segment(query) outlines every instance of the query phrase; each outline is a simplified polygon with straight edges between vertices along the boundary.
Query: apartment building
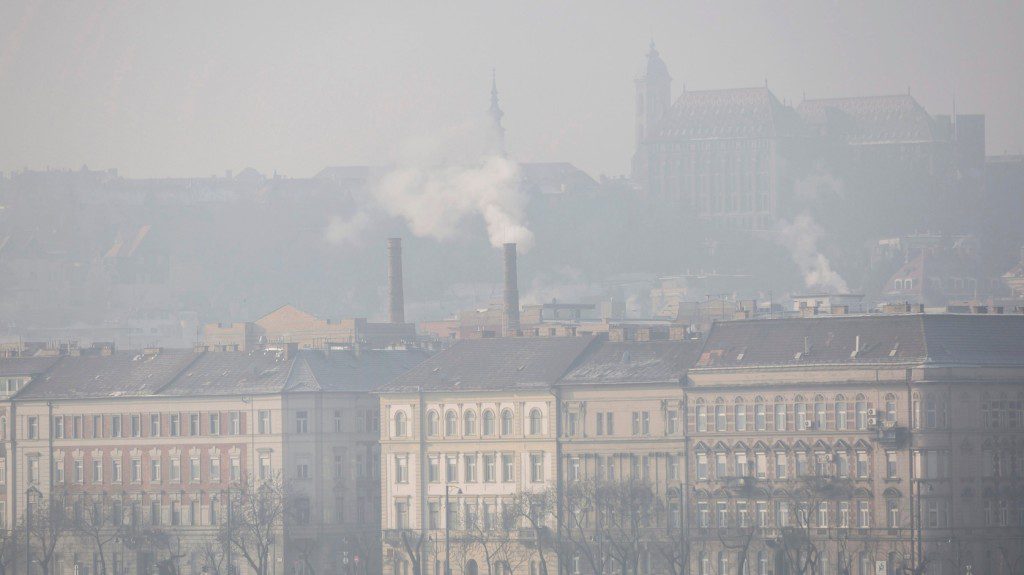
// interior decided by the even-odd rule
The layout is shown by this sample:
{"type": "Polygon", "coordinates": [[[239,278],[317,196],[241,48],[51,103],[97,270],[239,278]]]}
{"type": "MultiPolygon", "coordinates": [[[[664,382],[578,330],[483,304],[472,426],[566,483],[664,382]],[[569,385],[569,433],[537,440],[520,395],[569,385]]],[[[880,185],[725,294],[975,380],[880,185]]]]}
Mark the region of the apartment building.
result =
{"type": "MultiPolygon", "coordinates": [[[[1024,318],[1012,316],[909,315],[849,316],[718,322],[704,341],[609,342],[605,337],[461,341],[382,390],[382,416],[394,428],[382,438],[382,485],[387,573],[411,573],[410,563],[420,557],[428,573],[442,572],[446,538],[453,573],[485,573],[485,561],[512,538],[529,554],[538,548],[522,516],[492,540],[464,533],[463,524],[500,511],[524,489],[547,515],[549,572],[596,573],[607,571],[711,575],[727,573],[873,575],[905,572],[1018,574],[1024,561],[1024,318]],[[542,439],[464,436],[466,413],[500,412],[509,400],[515,426],[530,424],[529,401],[551,429],[542,439]],[[487,444],[516,463],[543,461],[544,489],[528,482],[496,490],[467,470],[476,460],[486,470],[487,444]],[[411,534],[425,538],[423,555],[403,551],[411,534]],[[445,538],[444,486],[450,489],[450,530],[445,538]],[[552,370],[544,379],[529,374],[543,365],[552,370]],[[456,467],[451,474],[440,473],[451,454],[456,467]]],[[[508,565],[514,573],[541,573],[541,564],[508,565]]]]}
{"type": "Polygon", "coordinates": [[[384,573],[410,574],[417,561],[429,575],[443,573],[447,557],[453,573],[540,573],[545,562],[552,573],[557,565],[552,545],[554,528],[553,515],[538,509],[535,525],[529,525],[526,494],[548,502],[558,474],[557,431],[557,398],[552,386],[567,372],[576,358],[595,341],[593,337],[578,338],[499,338],[462,341],[407,372],[381,390],[381,419],[388,422],[381,434],[382,526],[384,530],[384,573]]]}
{"type": "Polygon", "coordinates": [[[23,569],[28,560],[34,573],[48,572],[60,575],[100,573],[152,573],[158,565],[173,561],[182,574],[224,572],[228,565],[239,574],[254,572],[239,550],[209,549],[226,521],[239,517],[237,493],[249,483],[281,486],[283,510],[271,527],[266,559],[269,574],[302,573],[332,565],[348,565],[353,573],[375,573],[379,556],[379,504],[377,485],[379,422],[377,400],[370,392],[422,360],[427,353],[416,350],[350,350],[298,351],[293,344],[274,349],[246,352],[148,349],[143,351],[83,350],[76,356],[0,359],[5,384],[11,389],[0,411],[4,437],[2,465],[4,525],[15,531],[26,523],[26,508],[41,504],[60,511],[74,527],[64,529],[51,557],[35,539],[19,547],[9,566],[23,569]],[[91,524],[97,516],[96,538],[80,524],[91,524]]]}

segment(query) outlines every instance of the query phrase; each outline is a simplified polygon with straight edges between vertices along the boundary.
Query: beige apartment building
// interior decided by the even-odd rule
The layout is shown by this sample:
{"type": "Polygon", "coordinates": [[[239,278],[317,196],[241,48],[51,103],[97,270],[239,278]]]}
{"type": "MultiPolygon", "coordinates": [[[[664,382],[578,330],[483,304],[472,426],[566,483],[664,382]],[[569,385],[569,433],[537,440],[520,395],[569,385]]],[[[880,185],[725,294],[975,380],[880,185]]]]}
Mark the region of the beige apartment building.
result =
{"type": "MultiPolygon", "coordinates": [[[[515,338],[459,342],[382,391],[381,415],[404,433],[388,432],[382,440],[382,487],[387,573],[406,573],[418,555],[400,551],[411,535],[423,536],[430,551],[421,556],[426,573],[443,572],[444,488],[450,482],[452,519],[449,540],[452,573],[503,573],[506,565],[485,567],[491,548],[509,548],[502,528],[492,541],[464,534],[463,525],[516,499],[515,489],[525,490],[548,514],[548,574],[617,572],[710,575],[741,573],[763,575],[826,574],[831,575],[1021,573],[1024,561],[1024,316],[891,315],[718,322],[704,341],[609,342],[606,338],[515,338]],[[471,467],[491,450],[517,463],[543,461],[545,488],[528,483],[499,490],[458,466],[451,475],[432,473],[431,458],[471,467]],[[557,427],[541,440],[512,441],[465,434],[465,412],[501,411],[508,400],[517,426],[530,422],[528,402],[557,427]],[[453,411],[455,426],[430,440],[433,418],[453,411]],[[508,378],[509,373],[526,374],[542,365],[553,369],[547,377],[508,378]],[[522,397],[524,380],[531,382],[529,400],[522,397]]],[[[529,522],[519,516],[511,531],[527,554],[538,546],[527,538],[529,522]]],[[[541,573],[541,564],[509,566],[512,573],[541,573]]]]}
{"type": "Polygon", "coordinates": [[[0,411],[4,435],[0,478],[3,482],[3,525],[19,534],[26,521],[26,505],[61,509],[68,521],[51,555],[37,536],[2,557],[8,568],[23,572],[29,559],[33,572],[60,575],[86,575],[95,573],[148,574],[171,562],[184,574],[236,572],[242,574],[255,572],[238,549],[210,548],[226,521],[238,521],[237,494],[248,482],[282,489],[282,511],[273,522],[267,555],[267,574],[323,572],[330,566],[344,565],[347,573],[372,573],[379,569],[378,406],[372,391],[427,356],[416,350],[360,351],[345,350],[299,351],[293,345],[250,352],[148,349],[143,351],[83,350],[77,355],[0,359],[0,371],[9,392],[0,411]],[[91,513],[104,518],[92,529],[91,513]]]}

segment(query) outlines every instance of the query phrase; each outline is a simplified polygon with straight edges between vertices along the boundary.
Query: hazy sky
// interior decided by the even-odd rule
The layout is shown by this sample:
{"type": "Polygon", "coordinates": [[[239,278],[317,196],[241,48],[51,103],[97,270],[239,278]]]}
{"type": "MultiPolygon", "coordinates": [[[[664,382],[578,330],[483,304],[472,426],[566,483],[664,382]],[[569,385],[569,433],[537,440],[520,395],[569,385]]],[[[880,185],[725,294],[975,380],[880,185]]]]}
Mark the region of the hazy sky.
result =
{"type": "Polygon", "coordinates": [[[808,97],[903,93],[908,89],[932,113],[949,113],[955,94],[958,111],[987,113],[988,153],[1024,151],[1024,2],[625,2],[377,2],[267,3],[247,1],[185,2],[29,2],[2,0],[0,10],[0,170],[52,167],[118,168],[130,176],[210,175],[251,165],[264,172],[308,177],[326,165],[384,163],[401,142],[487,110],[491,68],[496,67],[511,154],[524,161],[572,161],[595,175],[626,173],[632,149],[633,79],[641,69],[648,42],[654,38],[674,78],[673,91],[761,85],[766,79],[778,98],[797,103],[805,92],[808,97]]]}

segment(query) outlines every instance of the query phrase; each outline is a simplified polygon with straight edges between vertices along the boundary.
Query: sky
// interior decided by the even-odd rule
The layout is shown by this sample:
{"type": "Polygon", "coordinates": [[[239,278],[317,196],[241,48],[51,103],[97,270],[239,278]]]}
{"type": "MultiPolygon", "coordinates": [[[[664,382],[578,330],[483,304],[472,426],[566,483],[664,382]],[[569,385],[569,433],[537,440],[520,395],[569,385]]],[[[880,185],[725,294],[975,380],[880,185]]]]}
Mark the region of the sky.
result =
{"type": "Polygon", "coordinates": [[[673,95],[689,90],[768,85],[779,98],[792,104],[806,98],[911,93],[932,114],[959,113],[986,113],[988,154],[1024,153],[1024,2],[839,2],[817,1],[741,2],[471,1],[417,2],[93,1],[53,2],[3,0],[0,11],[0,171],[48,168],[114,168],[131,177],[207,176],[251,166],[265,173],[307,177],[330,165],[390,163],[403,143],[461,123],[488,108],[492,68],[496,71],[510,154],[519,161],[571,161],[595,176],[627,174],[633,146],[633,81],[642,69],[647,46],[653,38],[673,77],[673,95]]]}

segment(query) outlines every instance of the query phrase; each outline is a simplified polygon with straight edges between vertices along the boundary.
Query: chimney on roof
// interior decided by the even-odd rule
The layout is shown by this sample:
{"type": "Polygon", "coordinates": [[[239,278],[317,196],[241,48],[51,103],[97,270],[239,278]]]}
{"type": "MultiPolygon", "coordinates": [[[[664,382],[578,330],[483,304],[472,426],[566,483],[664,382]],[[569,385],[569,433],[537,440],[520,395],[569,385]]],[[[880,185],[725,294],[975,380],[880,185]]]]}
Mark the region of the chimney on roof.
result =
{"type": "Polygon", "coordinates": [[[520,327],[519,306],[519,298],[517,282],[517,247],[515,243],[505,243],[503,247],[504,255],[504,277],[505,281],[503,303],[503,311],[504,335],[509,336],[518,335],[520,327]]]}
{"type": "Polygon", "coordinates": [[[394,324],[400,324],[405,323],[404,312],[404,300],[402,258],[401,238],[388,238],[387,242],[388,256],[388,322],[394,324]]]}

